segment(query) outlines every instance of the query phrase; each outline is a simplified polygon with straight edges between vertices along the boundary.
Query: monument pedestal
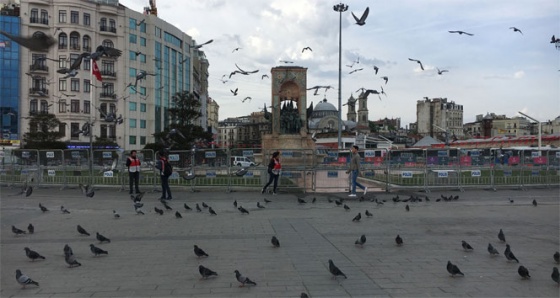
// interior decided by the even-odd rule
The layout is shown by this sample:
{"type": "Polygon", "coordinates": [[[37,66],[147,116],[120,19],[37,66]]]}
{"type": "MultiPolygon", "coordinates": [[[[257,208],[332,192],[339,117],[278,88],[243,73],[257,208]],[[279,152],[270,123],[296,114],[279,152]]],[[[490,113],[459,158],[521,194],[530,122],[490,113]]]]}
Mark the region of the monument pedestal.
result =
{"type": "Polygon", "coordinates": [[[267,134],[262,136],[262,149],[269,154],[275,151],[282,151],[283,149],[298,150],[315,150],[315,143],[308,134],[303,135],[301,134],[267,134]]]}

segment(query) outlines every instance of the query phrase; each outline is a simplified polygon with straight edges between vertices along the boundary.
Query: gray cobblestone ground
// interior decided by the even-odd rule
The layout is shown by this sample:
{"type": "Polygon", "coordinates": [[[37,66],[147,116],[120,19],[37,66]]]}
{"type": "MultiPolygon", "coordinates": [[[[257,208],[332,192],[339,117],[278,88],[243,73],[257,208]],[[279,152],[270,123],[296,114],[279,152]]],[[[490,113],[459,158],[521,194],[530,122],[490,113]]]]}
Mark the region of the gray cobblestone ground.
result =
{"type": "MultiPolygon", "coordinates": [[[[559,188],[522,191],[513,190],[452,192],[437,192],[429,194],[432,202],[410,203],[410,212],[405,212],[405,204],[389,202],[396,193],[367,194],[367,198],[388,199],[383,207],[371,202],[347,201],[350,212],[327,202],[327,197],[347,198],[345,194],[306,194],[307,205],[297,205],[295,194],[266,195],[273,201],[260,210],[255,204],[266,196],[253,192],[174,192],[173,209],[162,216],[154,214],[153,206],[161,207],[158,193],[148,193],[144,198],[146,216],[135,215],[128,195],[115,189],[98,189],[94,198],[85,198],[78,190],[36,189],[30,197],[10,196],[18,190],[3,187],[1,191],[1,285],[0,296],[6,297],[297,297],[304,291],[311,297],[362,297],[385,296],[404,297],[433,296],[437,297],[486,296],[559,297],[559,287],[550,278],[554,262],[552,256],[559,248],[559,188]],[[505,244],[499,242],[496,235],[501,227],[513,251],[532,276],[531,280],[521,280],[517,272],[518,264],[507,262],[503,255],[505,244]],[[83,266],[69,269],[65,265],[62,248],[68,243],[83,266]],[[19,269],[41,284],[23,289],[15,281],[15,269],[19,269]],[[259,286],[239,288],[233,272],[236,268],[257,282],[259,286]],[[205,208],[202,213],[183,209],[184,202],[192,206],[203,201],[213,207],[219,216],[210,216],[205,208]],[[348,275],[348,279],[332,280],[328,270],[327,259],[332,259],[338,267],[348,275]],[[466,276],[451,278],[445,269],[448,259],[459,266],[466,276]],[[35,227],[35,234],[15,237],[11,230],[11,225],[24,229],[31,222],[35,227]],[[201,280],[197,269],[200,264],[217,271],[219,277],[201,280]],[[30,262],[22,249],[26,246],[44,255],[46,260],[30,262]],[[108,256],[94,257],[89,250],[90,242],[110,252],[108,256]],[[460,200],[452,202],[434,202],[440,194],[460,195],[460,200]],[[209,254],[209,258],[197,259],[192,251],[195,243],[209,254]],[[244,216],[231,205],[234,199],[251,211],[244,216]],[[95,239],[95,231],[111,238],[111,243],[99,244],[95,239]],[[490,257],[486,250],[489,241],[499,250],[500,256],[490,257]],[[368,237],[363,248],[355,246],[354,242],[362,233],[368,237]],[[89,237],[80,236],[75,229],[78,223],[93,235],[89,237]],[[475,247],[473,252],[464,252],[460,240],[465,240],[475,247]],[[276,235],[281,243],[281,248],[273,248],[270,243],[271,235],[276,235]],[[394,239],[399,233],[406,244],[401,247],[395,246],[394,239]],[[39,202],[48,207],[51,211],[43,214],[38,207],[39,202]],[[360,222],[350,221],[359,211],[363,214],[360,222]],[[112,209],[120,211],[121,219],[113,219],[112,209]],[[72,214],[63,214],[58,210],[63,204],[72,214]],[[175,209],[183,214],[182,220],[174,218],[175,209]],[[367,209],[374,214],[372,218],[366,218],[363,212],[367,209]],[[539,202],[538,208],[531,205],[533,197],[539,202]],[[310,204],[312,197],[317,197],[317,203],[310,204]],[[509,203],[509,196],[516,202],[509,203]]],[[[401,199],[411,193],[399,193],[401,199]]]]}

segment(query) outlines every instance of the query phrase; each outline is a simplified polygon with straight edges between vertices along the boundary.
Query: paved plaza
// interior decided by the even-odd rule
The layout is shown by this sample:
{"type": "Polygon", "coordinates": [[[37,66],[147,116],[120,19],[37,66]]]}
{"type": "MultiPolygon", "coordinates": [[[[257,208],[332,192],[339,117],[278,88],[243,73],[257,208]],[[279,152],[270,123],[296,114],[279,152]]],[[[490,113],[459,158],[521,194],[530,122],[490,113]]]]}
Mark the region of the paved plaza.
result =
{"type": "Polygon", "coordinates": [[[559,250],[559,189],[500,190],[496,192],[481,190],[431,192],[428,201],[409,203],[410,211],[405,210],[406,203],[395,203],[390,199],[398,195],[402,199],[423,194],[410,192],[368,193],[364,201],[348,200],[347,193],[323,194],[281,193],[275,196],[255,192],[191,191],[173,190],[172,210],[159,215],[153,209],[164,207],[158,200],[160,193],[146,193],[143,199],[145,215],[136,215],[128,194],[115,188],[98,188],[93,198],[86,198],[78,189],[38,188],[28,197],[14,195],[20,189],[1,187],[1,297],[300,297],[302,291],[312,297],[424,297],[428,296],[447,297],[465,296],[486,297],[558,297],[560,287],[551,280],[552,268],[560,266],[553,261],[553,253],[559,250]],[[506,245],[496,237],[501,227],[504,231],[507,242],[522,265],[528,268],[531,278],[523,281],[517,272],[519,264],[507,261],[503,254],[506,245]],[[22,289],[15,279],[16,268],[40,283],[39,288],[32,285],[22,289]],[[69,244],[82,267],[68,268],[64,260],[63,246],[69,244]],[[237,270],[257,283],[255,287],[239,287],[233,271],[237,270]],[[349,277],[333,279],[327,268],[329,258],[349,277]],[[457,265],[466,276],[452,278],[445,269],[448,260],[457,265]],[[16,236],[11,231],[12,225],[25,230],[30,222],[35,226],[35,234],[16,236]],[[45,255],[46,260],[31,261],[25,255],[24,246],[45,255]],[[200,264],[217,272],[218,276],[202,280],[198,270],[200,264]],[[94,244],[110,253],[106,256],[93,257],[88,244],[94,244]],[[206,208],[196,213],[194,205],[206,203],[217,212],[217,216],[211,216],[206,208]],[[209,258],[197,258],[192,251],[195,244],[209,253],[209,258]],[[459,195],[458,201],[434,202],[441,195],[459,195]],[[350,211],[328,201],[343,197],[350,211]],[[109,238],[112,242],[100,244],[95,238],[96,231],[109,238]],[[486,248],[489,242],[501,253],[491,258],[486,248]],[[363,247],[353,244],[362,233],[368,239],[363,247]],[[242,215],[233,205],[234,200],[250,211],[242,215]],[[463,239],[474,247],[474,251],[464,251],[460,244],[463,239]],[[92,235],[82,237],[75,228],[79,224],[92,235]],[[269,241],[275,234],[282,245],[276,249],[269,241]],[[395,246],[397,233],[404,239],[404,246],[395,246]],[[382,205],[371,202],[372,198],[387,201],[382,205]],[[351,221],[359,212],[363,216],[359,222],[351,221]],[[61,204],[69,210],[70,214],[60,212],[61,204]],[[297,204],[297,197],[305,199],[307,204],[297,204]],[[120,213],[120,219],[113,218],[113,209],[120,213]],[[39,203],[50,209],[41,213],[39,203]],[[184,202],[194,209],[188,212],[183,206],[184,202]],[[184,218],[175,218],[175,211],[179,211],[184,218]],[[538,202],[537,208],[531,205],[533,198],[538,202]],[[256,208],[257,201],[266,208],[256,208]],[[373,217],[364,216],[367,209],[373,217]],[[272,201],[265,204],[264,197],[272,201]]]}

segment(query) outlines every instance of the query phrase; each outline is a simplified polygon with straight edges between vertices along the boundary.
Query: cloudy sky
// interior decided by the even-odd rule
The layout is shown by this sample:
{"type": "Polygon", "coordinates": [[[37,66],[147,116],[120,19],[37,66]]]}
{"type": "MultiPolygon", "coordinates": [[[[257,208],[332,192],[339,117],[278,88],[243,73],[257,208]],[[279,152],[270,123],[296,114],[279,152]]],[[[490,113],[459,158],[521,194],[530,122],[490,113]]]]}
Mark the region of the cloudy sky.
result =
{"type": "MultiPolygon", "coordinates": [[[[560,36],[560,0],[405,0],[383,1],[350,0],[343,2],[350,7],[342,16],[342,95],[343,103],[352,93],[356,98],[360,87],[379,90],[382,85],[387,95],[380,101],[376,95],[370,95],[368,105],[370,121],[386,117],[400,117],[403,126],[416,121],[416,102],[425,98],[443,97],[464,106],[464,122],[474,121],[476,115],[491,112],[513,116],[522,111],[542,121],[552,119],[560,115],[560,52],[550,42],[552,35],[560,36]],[[355,25],[351,12],[359,16],[369,6],[370,11],[365,26],[355,25]],[[448,33],[448,30],[460,30],[475,34],[471,36],[448,33]],[[421,60],[426,70],[422,71],[417,63],[408,61],[408,57],[421,60]],[[438,76],[437,68],[450,71],[438,76]],[[512,31],[509,27],[518,27],[523,34],[512,31]],[[378,75],[374,74],[373,65],[379,67],[378,75]],[[386,86],[381,76],[389,77],[386,86]],[[353,68],[346,67],[359,59],[353,68]],[[351,74],[357,68],[364,69],[351,74]]],[[[230,117],[247,115],[262,108],[264,103],[270,104],[270,79],[261,80],[261,74],[269,74],[272,67],[283,65],[279,60],[295,61],[293,65],[308,67],[308,86],[329,85],[338,88],[338,54],[339,14],[333,10],[334,1],[310,0],[158,0],[158,16],[191,35],[199,44],[213,38],[213,43],[203,48],[210,63],[209,94],[220,106],[220,120],[230,117]],[[235,63],[247,70],[259,70],[258,74],[247,76],[234,76],[226,83],[220,82],[223,75],[235,70],[235,63]],[[232,96],[230,89],[240,88],[237,96],[232,96]],[[314,50],[302,53],[302,49],[308,46],[314,50]],[[253,97],[251,101],[241,102],[247,96],[253,97]],[[239,51],[231,52],[239,46],[239,51]]],[[[329,102],[338,107],[338,89],[332,89],[315,97],[312,90],[307,93],[308,101],[318,102],[326,96],[329,102]]],[[[121,4],[138,11],[148,4],[148,0],[120,0],[121,4]]],[[[347,110],[343,106],[343,119],[347,110]]]]}

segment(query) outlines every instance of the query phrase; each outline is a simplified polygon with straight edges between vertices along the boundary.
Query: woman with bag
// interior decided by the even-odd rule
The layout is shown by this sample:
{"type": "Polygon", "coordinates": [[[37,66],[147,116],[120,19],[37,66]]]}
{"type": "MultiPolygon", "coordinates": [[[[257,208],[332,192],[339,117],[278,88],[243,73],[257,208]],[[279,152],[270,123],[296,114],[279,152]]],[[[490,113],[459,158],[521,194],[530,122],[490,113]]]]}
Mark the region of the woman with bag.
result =
{"type": "Polygon", "coordinates": [[[281,170],[281,165],[279,159],[279,154],[281,154],[277,151],[273,153],[269,163],[268,166],[269,180],[267,184],[263,187],[261,193],[265,193],[266,190],[269,185],[273,182],[274,182],[273,189],[273,195],[276,195],[277,185],[281,170]]]}

